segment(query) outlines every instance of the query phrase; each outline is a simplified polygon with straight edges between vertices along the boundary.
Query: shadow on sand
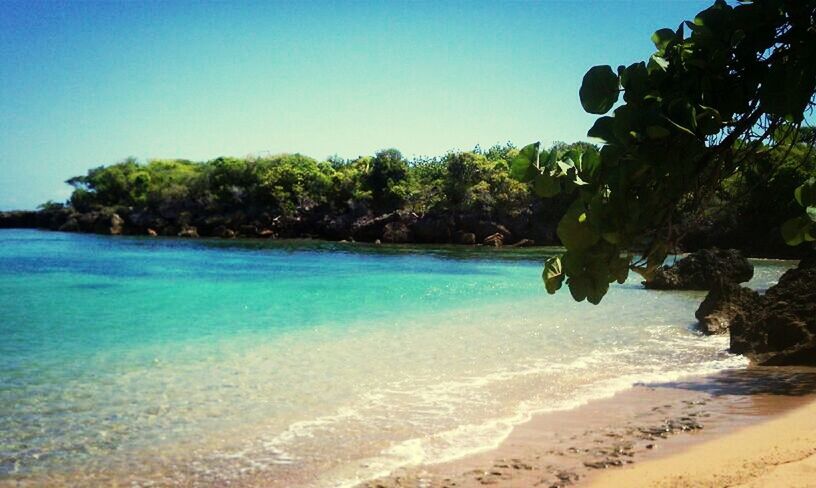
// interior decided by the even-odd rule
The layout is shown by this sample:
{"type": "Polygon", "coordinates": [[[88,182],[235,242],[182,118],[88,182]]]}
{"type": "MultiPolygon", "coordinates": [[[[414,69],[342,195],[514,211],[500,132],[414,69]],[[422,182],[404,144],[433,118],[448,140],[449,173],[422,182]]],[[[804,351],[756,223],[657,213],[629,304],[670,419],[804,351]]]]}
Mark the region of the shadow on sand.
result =
{"type": "Polygon", "coordinates": [[[816,368],[796,367],[750,367],[745,369],[724,371],[707,377],[673,382],[647,383],[642,386],[661,388],[674,388],[707,393],[714,396],[733,395],[762,395],[803,396],[816,393],[816,368]]]}

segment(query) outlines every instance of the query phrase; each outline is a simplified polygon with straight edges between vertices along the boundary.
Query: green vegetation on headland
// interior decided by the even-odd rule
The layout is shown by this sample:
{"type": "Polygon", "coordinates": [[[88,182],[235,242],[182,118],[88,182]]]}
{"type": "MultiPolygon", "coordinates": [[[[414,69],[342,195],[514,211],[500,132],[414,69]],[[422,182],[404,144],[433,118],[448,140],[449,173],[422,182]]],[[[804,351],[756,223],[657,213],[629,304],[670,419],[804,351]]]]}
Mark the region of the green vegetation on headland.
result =
{"type": "MultiPolygon", "coordinates": [[[[240,158],[219,158],[202,163],[183,160],[153,160],[143,164],[131,159],[89,170],[87,174],[67,180],[75,189],[68,203],[45,203],[39,212],[9,212],[0,217],[0,227],[42,227],[56,230],[141,235],[289,238],[305,237],[372,242],[485,244],[560,245],[556,229],[572,198],[567,193],[543,200],[550,190],[539,181],[519,182],[510,165],[520,152],[510,144],[464,152],[452,152],[440,157],[407,160],[395,149],[380,151],[374,156],[345,160],[336,157],[321,161],[297,154],[240,158]]],[[[799,214],[792,197],[794,189],[805,178],[816,174],[816,158],[801,162],[798,148],[769,147],[766,153],[754,159],[750,171],[727,179],[707,201],[704,213],[683,215],[686,232],[685,249],[693,250],[703,246],[738,247],[755,256],[795,256],[798,250],[785,245],[778,229],[780,223],[799,214]]],[[[598,160],[597,146],[581,142],[572,144],[556,143],[547,152],[558,159],[598,160]]]]}

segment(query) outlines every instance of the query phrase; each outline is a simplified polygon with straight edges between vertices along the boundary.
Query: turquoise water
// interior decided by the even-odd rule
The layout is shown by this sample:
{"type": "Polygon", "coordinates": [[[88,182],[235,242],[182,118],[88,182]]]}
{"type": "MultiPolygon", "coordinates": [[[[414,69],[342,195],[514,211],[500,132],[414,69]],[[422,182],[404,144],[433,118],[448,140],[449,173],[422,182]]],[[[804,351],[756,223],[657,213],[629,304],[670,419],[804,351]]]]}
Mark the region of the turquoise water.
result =
{"type": "MultiPolygon", "coordinates": [[[[600,307],[573,303],[566,292],[547,297],[539,278],[545,250],[496,251],[455,248],[422,249],[305,242],[248,242],[112,237],[0,229],[0,483],[22,480],[40,484],[97,485],[236,484],[274,486],[339,486],[381,475],[401,465],[442,461],[492,447],[534,412],[570,407],[643,381],[744,366],[744,359],[726,354],[727,338],[703,338],[692,331],[693,313],[703,294],[693,292],[648,292],[633,281],[614,286],[600,307]]],[[[789,264],[759,261],[752,286],[763,288],[774,282],[789,264]]]]}

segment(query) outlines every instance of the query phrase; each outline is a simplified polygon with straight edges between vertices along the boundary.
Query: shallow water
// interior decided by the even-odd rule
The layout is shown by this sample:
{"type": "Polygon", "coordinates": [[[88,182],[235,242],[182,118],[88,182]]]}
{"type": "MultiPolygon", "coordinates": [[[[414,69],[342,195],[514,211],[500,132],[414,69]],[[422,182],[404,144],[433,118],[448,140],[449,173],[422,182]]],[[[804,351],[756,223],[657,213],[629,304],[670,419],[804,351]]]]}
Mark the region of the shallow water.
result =
{"type": "MultiPolygon", "coordinates": [[[[702,337],[692,331],[693,313],[703,293],[645,291],[633,276],[625,285],[614,285],[600,306],[573,303],[567,292],[546,296],[540,278],[544,250],[383,247],[307,242],[236,241],[123,238],[2,229],[0,245],[0,479],[71,484],[221,484],[263,479],[268,486],[339,486],[382,475],[401,465],[444,461],[497,445],[517,425],[535,412],[571,407],[641,382],[668,380],[682,376],[744,366],[746,360],[726,354],[727,337],[702,337]]],[[[775,281],[791,263],[758,260],[751,285],[762,290],[775,281]]]]}

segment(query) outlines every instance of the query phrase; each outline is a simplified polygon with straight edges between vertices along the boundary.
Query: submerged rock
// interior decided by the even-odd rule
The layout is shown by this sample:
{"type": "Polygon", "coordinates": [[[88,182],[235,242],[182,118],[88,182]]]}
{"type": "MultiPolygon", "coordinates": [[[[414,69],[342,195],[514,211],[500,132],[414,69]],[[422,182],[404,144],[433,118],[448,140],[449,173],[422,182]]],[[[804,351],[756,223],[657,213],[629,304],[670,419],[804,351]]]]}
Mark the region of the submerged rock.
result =
{"type": "Polygon", "coordinates": [[[643,283],[646,288],[669,290],[710,290],[727,283],[742,283],[751,279],[754,271],[753,266],[739,251],[733,249],[727,250],[712,249],[697,251],[680,260],[674,265],[669,267],[663,266],[657,269],[653,277],[643,283]]]}

